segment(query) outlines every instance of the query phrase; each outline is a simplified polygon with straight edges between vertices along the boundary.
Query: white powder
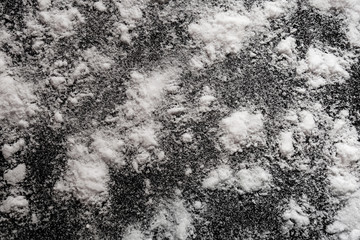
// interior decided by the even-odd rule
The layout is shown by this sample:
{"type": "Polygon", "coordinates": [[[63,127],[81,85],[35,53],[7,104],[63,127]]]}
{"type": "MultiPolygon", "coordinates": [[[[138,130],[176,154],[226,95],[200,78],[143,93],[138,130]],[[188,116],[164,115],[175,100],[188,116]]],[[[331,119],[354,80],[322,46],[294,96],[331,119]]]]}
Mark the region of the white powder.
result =
{"type": "Polygon", "coordinates": [[[256,6],[249,12],[244,11],[243,6],[238,8],[242,9],[242,12],[230,10],[225,12],[218,12],[212,16],[200,19],[198,22],[190,24],[188,30],[193,39],[203,44],[203,49],[206,55],[194,56],[191,61],[195,66],[197,68],[203,68],[203,62],[207,63],[211,63],[215,60],[224,58],[227,53],[238,53],[243,46],[247,42],[254,36],[256,32],[264,31],[269,23],[268,19],[272,19],[280,17],[286,12],[291,12],[291,8],[295,6],[292,1],[281,0],[272,2],[267,1],[261,6],[256,6]]]}
{"type": "Polygon", "coordinates": [[[91,67],[94,71],[98,72],[102,70],[107,70],[111,69],[111,68],[114,63],[114,61],[107,56],[99,52],[99,50],[94,47],[88,49],[83,52],[83,57],[87,62],[89,67],[91,67]]]}
{"type": "Polygon", "coordinates": [[[266,188],[269,184],[271,180],[271,175],[266,171],[260,167],[257,166],[249,169],[242,169],[236,173],[227,165],[221,165],[215,169],[210,172],[207,177],[203,180],[202,185],[204,188],[215,189],[230,189],[234,187],[238,189],[241,192],[251,192],[260,190],[266,188]]]}
{"type": "Polygon", "coordinates": [[[266,187],[270,181],[271,179],[271,175],[266,171],[260,167],[253,167],[255,168],[247,169],[243,169],[236,173],[236,177],[239,185],[243,191],[248,192],[250,192],[257,191],[266,187]]]}
{"type": "Polygon", "coordinates": [[[240,15],[234,12],[223,12],[217,13],[214,17],[207,19],[202,19],[197,23],[193,23],[189,25],[189,32],[191,36],[195,39],[200,40],[206,44],[204,48],[206,52],[209,59],[213,61],[217,56],[219,54],[223,51],[226,53],[235,53],[239,51],[242,47],[242,43],[248,36],[246,29],[252,24],[251,19],[244,15],[240,15]]]}
{"type": "Polygon", "coordinates": [[[316,124],[312,113],[308,111],[304,110],[299,113],[301,121],[300,120],[299,126],[302,131],[306,134],[311,134],[314,129],[316,128],[316,124]]]}
{"type": "Polygon", "coordinates": [[[190,133],[184,133],[181,137],[182,141],[188,143],[192,142],[193,138],[193,135],[190,133]]]}
{"type": "Polygon", "coordinates": [[[282,132],[280,135],[279,144],[279,148],[282,155],[286,157],[291,157],[291,154],[292,156],[294,152],[293,139],[293,133],[291,132],[282,132]]]}
{"type": "Polygon", "coordinates": [[[286,225],[282,228],[286,231],[287,231],[294,227],[304,227],[310,224],[310,221],[308,215],[304,213],[303,209],[292,199],[291,198],[288,208],[289,209],[285,211],[283,215],[283,219],[286,221],[286,225]]]}
{"type": "Polygon", "coordinates": [[[297,74],[304,74],[308,79],[308,84],[313,88],[317,88],[324,85],[328,83],[343,82],[350,77],[350,76],[346,69],[350,67],[349,61],[344,57],[338,57],[331,53],[325,53],[318,49],[311,47],[308,51],[305,60],[301,60],[297,69],[297,74]]]}
{"type": "Polygon", "coordinates": [[[215,189],[219,185],[226,182],[227,181],[232,179],[233,177],[233,170],[227,165],[223,165],[213,170],[209,173],[207,178],[204,179],[202,185],[204,188],[215,189]]]}
{"type": "MultiPolygon", "coordinates": [[[[184,206],[183,202],[179,200],[174,201],[165,205],[160,208],[158,213],[155,215],[150,224],[150,231],[154,231],[163,232],[160,230],[163,230],[165,236],[162,236],[162,238],[167,239],[171,239],[186,240],[192,235],[194,227],[192,225],[193,220],[191,215],[184,206]]],[[[153,239],[152,237],[149,239],[153,239]]]]}
{"type": "Polygon", "coordinates": [[[356,146],[344,143],[339,143],[335,144],[335,148],[336,146],[338,156],[342,162],[342,163],[347,164],[358,161],[360,158],[360,150],[359,146],[356,146]]]}
{"type": "Polygon", "coordinates": [[[327,12],[332,9],[336,9],[341,10],[347,19],[346,20],[347,27],[344,29],[350,42],[351,43],[356,46],[360,46],[360,30],[359,26],[360,16],[360,2],[356,0],[309,0],[310,4],[319,9],[325,12],[327,12]]]}
{"type": "Polygon", "coordinates": [[[51,6],[51,0],[38,0],[37,3],[38,1],[38,6],[40,10],[45,10],[51,6]]]}
{"type": "Polygon", "coordinates": [[[85,203],[94,203],[105,200],[108,195],[107,185],[110,178],[109,176],[108,167],[96,154],[90,154],[88,148],[80,144],[73,144],[68,154],[69,159],[67,163],[67,169],[62,179],[57,182],[54,187],[54,190],[67,193],[72,193],[74,197],[85,203]]]}
{"type": "Polygon", "coordinates": [[[0,207],[0,212],[7,213],[8,213],[14,212],[22,214],[27,214],[29,211],[29,205],[28,200],[24,197],[26,196],[19,196],[15,197],[9,196],[3,201],[1,206],[0,207]]]}
{"type": "MultiPolygon", "coordinates": [[[[327,228],[327,232],[332,233],[336,233],[346,235],[344,236],[355,235],[360,229],[360,199],[359,195],[359,191],[355,193],[354,193],[352,197],[350,198],[345,207],[340,210],[335,217],[335,222],[328,226],[327,228]]],[[[351,239],[349,236],[348,238],[344,238],[347,239],[351,239]]]]}
{"type": "Polygon", "coordinates": [[[124,141],[115,137],[109,136],[109,134],[106,134],[99,131],[98,133],[94,134],[91,136],[94,141],[92,142],[91,147],[94,151],[93,154],[95,154],[105,162],[108,164],[112,165],[121,166],[125,164],[124,158],[122,153],[124,145],[124,141]]]}
{"type": "Polygon", "coordinates": [[[60,123],[64,121],[63,116],[59,111],[55,111],[54,115],[54,119],[55,121],[60,123]]]}
{"type": "Polygon", "coordinates": [[[18,183],[22,182],[25,179],[26,175],[26,165],[24,164],[20,164],[13,169],[9,170],[4,173],[4,180],[6,180],[8,184],[15,185],[18,183]]]}
{"type": "Polygon", "coordinates": [[[63,178],[56,183],[54,189],[61,192],[69,192],[73,194],[76,198],[86,203],[92,203],[102,201],[107,197],[108,193],[107,184],[109,180],[108,169],[107,165],[103,162],[89,159],[87,162],[76,160],[70,160],[67,162],[68,167],[65,174],[63,178]]]}
{"type": "Polygon", "coordinates": [[[103,12],[107,10],[107,9],[103,2],[101,1],[96,2],[94,3],[94,7],[99,11],[103,12]]]}
{"type": "Polygon", "coordinates": [[[280,54],[283,54],[288,56],[289,57],[295,57],[296,53],[296,42],[295,38],[294,38],[290,36],[280,41],[275,50],[280,54]]]}
{"type": "Polygon", "coordinates": [[[125,233],[122,237],[123,240],[144,240],[146,239],[144,234],[139,230],[134,228],[132,226],[128,228],[125,233]]]}
{"type": "Polygon", "coordinates": [[[220,123],[220,128],[224,131],[224,135],[220,139],[224,145],[226,149],[230,150],[231,152],[242,151],[242,148],[247,147],[251,145],[256,145],[264,142],[263,127],[263,117],[261,113],[256,114],[252,114],[247,111],[233,112],[229,117],[223,119],[220,123]]]}
{"type": "Polygon", "coordinates": [[[74,33],[73,29],[75,25],[85,21],[85,20],[78,10],[75,8],[70,8],[66,10],[40,11],[39,16],[40,21],[50,27],[52,31],[51,33],[66,36],[72,35],[74,33]]]}
{"type": "Polygon", "coordinates": [[[4,74],[0,74],[0,120],[6,120],[12,123],[16,123],[21,120],[26,119],[29,114],[31,114],[31,109],[33,109],[31,102],[35,101],[35,97],[32,93],[32,86],[29,84],[21,83],[21,81],[13,79],[14,78],[4,74]]]}
{"type": "Polygon", "coordinates": [[[345,169],[341,169],[337,167],[333,167],[331,168],[330,169],[331,173],[328,178],[329,178],[331,188],[335,194],[341,195],[345,195],[345,194],[354,192],[359,188],[358,179],[350,173],[345,169]]]}
{"type": "Polygon", "coordinates": [[[50,79],[49,80],[51,85],[56,89],[60,88],[60,86],[66,83],[66,78],[64,77],[50,77],[50,79]]]}
{"type": "Polygon", "coordinates": [[[148,74],[142,74],[138,72],[132,72],[131,77],[133,85],[126,91],[126,93],[129,99],[124,105],[125,109],[124,108],[125,113],[128,118],[136,117],[139,118],[139,117],[143,118],[147,116],[153,112],[160,102],[165,91],[168,86],[174,85],[178,74],[179,70],[175,68],[169,68],[164,71],[155,71],[148,74]]]}
{"type": "Polygon", "coordinates": [[[5,159],[9,159],[12,155],[21,150],[25,145],[25,140],[21,138],[18,141],[12,144],[4,144],[2,148],[2,153],[5,159]]]}

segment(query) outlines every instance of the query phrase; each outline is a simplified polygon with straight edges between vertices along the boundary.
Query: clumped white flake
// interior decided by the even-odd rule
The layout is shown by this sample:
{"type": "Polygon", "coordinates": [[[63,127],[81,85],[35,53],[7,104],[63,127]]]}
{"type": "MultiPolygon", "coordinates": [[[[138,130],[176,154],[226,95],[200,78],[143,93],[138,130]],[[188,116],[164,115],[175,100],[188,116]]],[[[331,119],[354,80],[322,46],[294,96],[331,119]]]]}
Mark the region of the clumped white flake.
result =
{"type": "Polygon", "coordinates": [[[310,220],[308,216],[298,204],[292,199],[291,199],[287,210],[286,210],[283,215],[283,219],[287,222],[286,223],[283,230],[288,231],[291,229],[295,227],[299,227],[301,228],[306,226],[310,224],[310,220]]]}
{"type": "Polygon", "coordinates": [[[233,170],[227,165],[223,165],[213,170],[209,173],[207,178],[204,179],[202,185],[204,188],[215,189],[220,184],[232,179],[233,177],[233,170]]]}
{"type": "Polygon", "coordinates": [[[70,8],[66,10],[56,10],[56,9],[49,11],[41,11],[39,14],[39,20],[44,24],[50,27],[52,31],[52,33],[54,33],[58,35],[68,36],[74,33],[73,30],[75,25],[84,22],[85,20],[84,18],[76,8],[70,8]]]}
{"type": "Polygon", "coordinates": [[[24,164],[19,164],[13,169],[7,170],[4,174],[4,179],[8,184],[15,185],[18,183],[22,182],[25,179],[26,175],[26,165],[24,164]]]}
{"type": "Polygon", "coordinates": [[[283,54],[288,56],[289,57],[294,57],[296,50],[296,39],[290,36],[280,41],[276,48],[276,50],[279,54],[283,54]]]}
{"type": "Polygon", "coordinates": [[[286,157],[291,157],[291,154],[292,156],[294,152],[293,139],[293,132],[289,131],[288,132],[284,132],[280,133],[279,144],[279,148],[282,155],[286,157]]]}
{"type": "Polygon", "coordinates": [[[345,169],[341,169],[335,166],[330,168],[330,172],[331,174],[329,176],[330,186],[333,192],[338,195],[346,195],[344,194],[355,192],[359,187],[358,178],[353,175],[345,169]]]}
{"type": "Polygon", "coordinates": [[[7,213],[15,212],[16,213],[23,214],[27,214],[29,211],[29,203],[25,196],[20,196],[12,197],[14,196],[9,196],[3,201],[1,206],[0,207],[0,212],[7,213]]]}
{"type": "Polygon", "coordinates": [[[300,129],[306,134],[311,134],[312,132],[316,127],[316,123],[315,121],[312,113],[306,110],[302,111],[301,111],[299,115],[300,115],[301,120],[299,124],[300,129]]]}
{"type": "Polygon", "coordinates": [[[209,173],[207,177],[203,180],[202,184],[203,188],[214,189],[228,189],[235,188],[243,192],[249,192],[258,191],[267,187],[271,181],[272,175],[262,168],[258,166],[252,168],[246,169],[242,169],[236,172],[227,165],[221,165],[216,168],[209,173]]]}
{"type": "Polygon", "coordinates": [[[256,145],[265,141],[263,131],[264,126],[263,123],[263,117],[261,113],[256,114],[252,114],[247,111],[240,111],[238,112],[233,112],[230,116],[225,118],[220,122],[220,126],[224,133],[224,134],[220,139],[223,144],[224,144],[225,148],[233,152],[238,151],[242,151],[243,148],[252,145],[256,145]]]}
{"type": "Polygon", "coordinates": [[[163,238],[171,239],[186,240],[192,235],[194,228],[192,224],[193,220],[191,215],[185,207],[183,202],[179,200],[175,200],[159,208],[159,210],[150,223],[150,232],[159,231],[165,232],[163,238]]]}
{"type": "Polygon", "coordinates": [[[270,181],[271,179],[271,175],[266,171],[260,167],[255,167],[253,168],[247,169],[243,169],[239,171],[235,174],[238,183],[237,183],[243,191],[248,192],[258,191],[259,190],[265,188],[270,181]]]}
{"type": "Polygon", "coordinates": [[[328,12],[333,9],[340,10],[346,18],[345,22],[346,26],[344,30],[347,36],[350,43],[356,46],[360,46],[360,30],[359,26],[360,16],[360,2],[356,0],[310,0],[309,3],[316,8],[317,8],[324,12],[328,12]]]}
{"type": "Polygon", "coordinates": [[[25,145],[25,140],[22,138],[19,139],[19,140],[12,144],[4,144],[2,148],[2,153],[5,159],[9,159],[12,155],[21,150],[25,145]]]}
{"type": "Polygon", "coordinates": [[[360,158],[360,147],[358,146],[345,143],[336,143],[335,146],[337,150],[337,154],[340,159],[343,162],[341,163],[347,164],[358,161],[360,158]]]}
{"type": "Polygon", "coordinates": [[[343,57],[336,56],[333,54],[324,52],[319,49],[311,47],[308,51],[305,60],[301,60],[297,69],[297,73],[300,75],[305,74],[308,79],[308,84],[313,88],[317,88],[324,85],[328,83],[339,82],[343,82],[350,77],[350,76],[346,69],[349,68],[349,62],[343,57]]]}
{"type": "Polygon", "coordinates": [[[94,3],[94,7],[99,11],[103,12],[107,10],[106,6],[105,5],[102,1],[98,1],[94,3]]]}
{"type": "MultiPolygon", "coordinates": [[[[359,191],[356,191],[351,197],[346,204],[342,209],[338,211],[334,219],[335,220],[332,224],[328,225],[326,230],[328,233],[337,234],[343,234],[347,236],[351,235],[355,235],[360,228],[360,202],[359,191]]],[[[352,238],[348,238],[346,239],[350,239],[352,238]]]]}
{"type": "Polygon", "coordinates": [[[21,120],[26,119],[28,115],[29,108],[31,108],[32,104],[36,99],[32,92],[32,86],[29,84],[22,83],[16,80],[12,77],[4,74],[0,74],[0,120],[6,120],[12,123],[16,123],[21,120]]]}
{"type": "Polygon", "coordinates": [[[90,160],[86,161],[78,160],[68,160],[68,168],[65,174],[64,178],[57,182],[54,189],[61,192],[67,192],[72,193],[74,197],[84,202],[94,203],[95,202],[102,201],[107,198],[108,193],[107,184],[109,180],[108,169],[107,165],[103,161],[90,160]]]}
{"type": "Polygon", "coordinates": [[[38,0],[37,3],[38,1],[38,6],[40,10],[45,10],[51,6],[51,0],[38,0]]]}

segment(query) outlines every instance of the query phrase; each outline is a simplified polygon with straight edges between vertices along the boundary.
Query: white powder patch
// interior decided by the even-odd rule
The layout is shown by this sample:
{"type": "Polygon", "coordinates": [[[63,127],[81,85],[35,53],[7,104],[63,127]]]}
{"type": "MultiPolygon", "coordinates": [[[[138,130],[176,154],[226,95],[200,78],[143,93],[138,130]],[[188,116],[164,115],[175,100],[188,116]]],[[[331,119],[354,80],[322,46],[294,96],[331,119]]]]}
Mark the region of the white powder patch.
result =
{"type": "Polygon", "coordinates": [[[243,148],[260,143],[264,143],[263,124],[263,117],[261,113],[256,114],[252,114],[247,111],[241,111],[232,113],[229,117],[225,118],[220,122],[220,126],[224,133],[224,134],[220,139],[224,145],[226,149],[230,150],[231,152],[242,151],[243,148]]]}
{"type": "Polygon", "coordinates": [[[38,0],[37,3],[38,1],[38,6],[40,10],[45,10],[51,6],[51,0],[38,0]]]}
{"type": "Polygon", "coordinates": [[[347,18],[345,22],[347,24],[347,28],[345,29],[348,39],[352,44],[356,46],[360,46],[360,29],[359,25],[360,19],[360,2],[356,0],[309,0],[310,4],[322,11],[327,12],[333,9],[341,10],[346,17],[347,18]]]}
{"type": "Polygon", "coordinates": [[[297,69],[297,73],[300,75],[305,75],[308,79],[308,85],[313,88],[317,88],[329,83],[333,83],[338,82],[342,83],[343,82],[350,77],[350,76],[346,69],[350,67],[350,61],[345,57],[336,56],[331,53],[327,53],[313,47],[308,50],[305,60],[301,60],[297,69]]]}
{"type": "Polygon", "coordinates": [[[292,199],[291,199],[289,204],[288,206],[288,210],[285,211],[282,217],[286,222],[284,226],[283,227],[283,231],[287,232],[294,228],[294,227],[301,228],[305,227],[310,224],[310,220],[308,216],[298,204],[292,199]]]}
{"type": "Polygon", "coordinates": [[[23,214],[27,214],[29,211],[29,205],[28,200],[24,197],[26,196],[18,196],[14,197],[10,196],[3,201],[1,206],[0,207],[0,212],[7,213],[15,212],[16,213],[23,214]]]}
{"type": "Polygon", "coordinates": [[[128,228],[122,238],[124,240],[145,240],[146,238],[145,239],[145,234],[140,231],[141,230],[136,229],[131,226],[131,227],[128,228]]]}
{"type": "Polygon", "coordinates": [[[143,18],[143,10],[146,6],[149,1],[147,0],[125,0],[119,1],[113,0],[113,1],[119,12],[121,17],[119,22],[114,23],[114,32],[120,34],[120,41],[130,44],[131,42],[131,38],[136,34],[128,31],[135,29],[137,25],[143,18]]]}
{"type": "Polygon", "coordinates": [[[296,56],[296,39],[290,36],[286,38],[282,40],[281,40],[275,49],[279,54],[285,55],[291,58],[295,58],[296,56]]]}
{"type": "Polygon", "coordinates": [[[253,167],[255,168],[247,169],[243,169],[236,173],[237,183],[241,188],[243,190],[246,192],[250,192],[257,191],[266,187],[271,180],[271,176],[268,172],[263,169],[259,167],[253,167]]]}
{"type": "Polygon", "coordinates": [[[124,148],[124,144],[125,144],[123,140],[109,135],[99,131],[98,133],[92,135],[92,139],[94,140],[91,145],[91,147],[94,151],[93,154],[95,154],[100,158],[106,163],[111,165],[120,166],[124,165],[125,163],[123,154],[124,148]]]}
{"type": "Polygon", "coordinates": [[[99,11],[103,12],[107,10],[107,9],[103,2],[101,1],[96,2],[94,3],[94,7],[99,11]]]}
{"type": "Polygon", "coordinates": [[[5,159],[8,159],[17,152],[21,150],[25,145],[25,140],[21,138],[19,140],[12,144],[4,144],[2,148],[2,153],[5,159]]]}
{"type": "Polygon", "coordinates": [[[344,195],[348,193],[352,193],[356,191],[359,187],[358,178],[353,175],[345,169],[343,169],[336,167],[331,167],[330,170],[331,174],[329,176],[330,186],[334,193],[338,195],[344,195]]]}
{"type": "Polygon", "coordinates": [[[306,110],[299,112],[300,117],[300,121],[299,126],[302,131],[306,134],[311,134],[316,127],[316,123],[315,121],[312,113],[306,110]]]}
{"type": "Polygon", "coordinates": [[[268,187],[272,177],[269,173],[260,167],[257,166],[252,168],[246,169],[241,169],[240,171],[236,172],[227,165],[221,165],[215,169],[210,172],[207,177],[203,180],[202,184],[203,188],[214,189],[227,189],[236,188],[240,193],[258,191],[264,189],[268,187]]]}
{"type": "Polygon", "coordinates": [[[99,161],[89,162],[83,162],[76,160],[68,160],[68,168],[63,179],[57,182],[54,188],[55,190],[63,192],[71,192],[78,199],[84,202],[90,202],[90,203],[104,200],[108,194],[107,183],[109,180],[108,169],[105,163],[99,161]]]}
{"type": "Polygon", "coordinates": [[[18,183],[22,182],[25,179],[26,175],[26,165],[24,164],[20,164],[13,169],[9,170],[4,173],[4,179],[8,184],[15,185],[18,183]]]}
{"type": "Polygon", "coordinates": [[[189,143],[193,141],[193,135],[190,133],[185,133],[181,136],[181,140],[184,142],[189,143]]]}
{"type": "Polygon", "coordinates": [[[0,121],[5,120],[11,123],[17,123],[18,121],[26,119],[30,115],[32,115],[32,109],[35,109],[31,103],[35,101],[36,99],[32,92],[32,85],[24,83],[22,83],[18,80],[16,80],[12,77],[4,74],[0,74],[0,121]]]}
{"type": "MultiPolygon", "coordinates": [[[[194,228],[192,225],[193,220],[191,215],[184,206],[183,202],[179,200],[176,200],[172,202],[161,207],[158,212],[151,221],[149,230],[152,232],[156,231],[159,232],[164,232],[163,238],[171,239],[186,240],[192,235],[194,228]]],[[[152,236],[149,238],[152,239],[152,236]]]]}
{"type": "Polygon", "coordinates": [[[138,72],[132,72],[131,76],[132,84],[126,92],[127,96],[129,100],[123,105],[125,116],[127,119],[138,118],[144,119],[148,116],[151,115],[160,102],[167,88],[176,84],[175,81],[178,75],[179,70],[175,68],[170,68],[163,71],[155,71],[148,74],[142,74],[138,72]]]}
{"type": "Polygon", "coordinates": [[[88,148],[80,144],[74,144],[68,153],[69,159],[67,163],[67,169],[62,179],[57,182],[54,187],[54,190],[61,192],[65,192],[72,193],[75,198],[85,203],[94,203],[105,200],[108,195],[107,185],[109,180],[108,166],[95,154],[90,154],[88,148]]]}
{"type": "Polygon", "coordinates": [[[102,54],[94,47],[84,50],[83,57],[88,63],[88,66],[92,68],[93,70],[97,72],[103,70],[109,70],[112,66],[114,63],[114,61],[108,57],[102,54]]]}
{"type": "Polygon", "coordinates": [[[293,138],[293,132],[289,132],[291,131],[287,132],[283,132],[280,134],[279,143],[279,148],[282,155],[286,157],[291,157],[294,153],[293,138]]]}
{"type": "Polygon", "coordinates": [[[255,35],[256,32],[262,31],[269,24],[268,19],[278,18],[286,12],[290,12],[289,8],[295,6],[292,1],[278,0],[280,1],[269,2],[265,2],[263,6],[254,7],[250,12],[243,11],[241,13],[230,10],[225,12],[218,12],[213,16],[200,19],[197,23],[190,24],[188,30],[193,39],[203,43],[203,48],[205,52],[205,56],[195,56],[191,61],[198,69],[203,67],[203,62],[210,63],[217,59],[223,59],[227,53],[238,53],[245,43],[255,35]]]}
{"type": "Polygon", "coordinates": [[[347,164],[358,161],[360,158],[360,146],[358,145],[354,145],[343,143],[336,143],[335,145],[337,152],[337,154],[340,159],[342,163],[347,164]]]}
{"type": "Polygon", "coordinates": [[[224,184],[227,181],[232,181],[233,175],[233,170],[227,165],[223,165],[211,171],[208,175],[208,177],[203,180],[202,186],[205,188],[214,189],[218,187],[219,187],[220,184],[224,184]]]}
{"type": "Polygon", "coordinates": [[[66,10],[59,10],[43,11],[39,12],[38,17],[39,15],[39,20],[44,24],[48,26],[52,31],[51,33],[56,35],[69,36],[73,34],[74,34],[74,26],[80,23],[86,22],[85,21],[85,20],[78,10],[78,9],[74,8],[70,8],[66,10]]]}
{"type": "Polygon", "coordinates": [[[250,18],[244,15],[240,15],[234,12],[223,12],[221,13],[217,13],[213,18],[205,19],[201,19],[198,23],[194,23],[189,25],[189,32],[191,36],[195,39],[200,40],[205,44],[204,48],[210,60],[215,60],[222,50],[225,53],[234,53],[238,52],[241,48],[243,43],[248,36],[248,33],[246,33],[247,28],[251,26],[252,22],[250,18]]]}
{"type": "Polygon", "coordinates": [[[354,193],[345,206],[345,207],[340,210],[335,217],[335,222],[328,226],[327,228],[327,232],[332,233],[336,233],[340,235],[347,236],[349,238],[342,238],[345,239],[352,239],[348,236],[350,235],[355,235],[360,229],[360,193],[359,191],[355,193],[354,193]]]}

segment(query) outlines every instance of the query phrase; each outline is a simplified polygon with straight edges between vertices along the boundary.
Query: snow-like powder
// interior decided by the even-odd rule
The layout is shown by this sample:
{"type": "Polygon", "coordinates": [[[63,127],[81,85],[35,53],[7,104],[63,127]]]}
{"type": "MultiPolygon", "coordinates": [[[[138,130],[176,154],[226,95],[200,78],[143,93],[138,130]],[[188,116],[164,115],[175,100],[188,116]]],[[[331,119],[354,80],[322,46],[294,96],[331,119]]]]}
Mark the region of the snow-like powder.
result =
{"type": "Polygon", "coordinates": [[[224,144],[225,148],[233,152],[240,151],[244,148],[251,145],[256,145],[264,142],[263,129],[263,117],[261,113],[253,114],[246,111],[233,112],[229,117],[224,118],[220,123],[220,125],[224,132],[224,135],[220,139],[223,144],[224,144]]]}

